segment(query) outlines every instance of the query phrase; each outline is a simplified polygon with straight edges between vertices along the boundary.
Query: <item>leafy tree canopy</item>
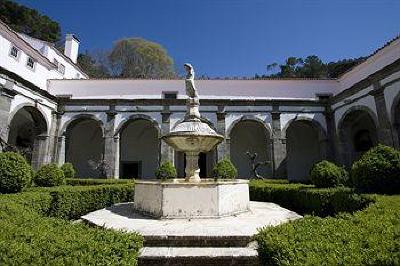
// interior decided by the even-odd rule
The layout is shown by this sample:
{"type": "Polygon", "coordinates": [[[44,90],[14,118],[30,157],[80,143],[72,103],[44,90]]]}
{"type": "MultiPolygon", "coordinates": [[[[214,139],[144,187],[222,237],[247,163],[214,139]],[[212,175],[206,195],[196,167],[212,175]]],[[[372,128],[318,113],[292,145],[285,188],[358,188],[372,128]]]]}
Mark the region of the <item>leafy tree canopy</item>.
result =
{"type": "Polygon", "coordinates": [[[93,55],[86,52],[86,53],[78,55],[77,63],[86,74],[91,78],[106,78],[110,77],[109,71],[106,66],[106,65],[101,63],[101,60],[100,60],[98,55],[93,55]]]}
{"type": "Polygon", "coordinates": [[[274,72],[276,73],[261,75],[255,75],[255,79],[266,78],[336,78],[367,58],[363,57],[352,59],[348,59],[340,60],[336,62],[324,63],[317,55],[312,55],[305,58],[306,59],[301,58],[291,57],[287,58],[284,64],[278,65],[278,63],[274,63],[267,65],[267,72],[274,72]]]}
{"type": "Polygon", "coordinates": [[[110,66],[113,76],[127,78],[170,78],[175,76],[174,65],[173,59],[168,54],[166,50],[160,44],[140,38],[121,39],[115,43],[109,55],[110,66]]]}
{"type": "Polygon", "coordinates": [[[54,43],[59,41],[61,37],[61,30],[59,24],[48,17],[44,15],[42,15],[37,11],[18,4],[8,0],[0,0],[0,19],[14,30],[18,32],[24,33],[32,37],[54,43]]]}

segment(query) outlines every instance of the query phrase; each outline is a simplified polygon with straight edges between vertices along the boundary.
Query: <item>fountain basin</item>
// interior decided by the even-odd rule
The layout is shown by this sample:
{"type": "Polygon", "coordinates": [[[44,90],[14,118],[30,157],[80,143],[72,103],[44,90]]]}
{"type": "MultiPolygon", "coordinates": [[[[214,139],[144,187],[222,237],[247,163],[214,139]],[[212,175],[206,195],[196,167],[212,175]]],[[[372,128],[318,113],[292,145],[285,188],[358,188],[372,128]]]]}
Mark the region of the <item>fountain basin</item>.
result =
{"type": "Polygon", "coordinates": [[[162,137],[164,141],[178,151],[189,152],[207,152],[211,150],[219,143],[223,141],[224,137],[218,134],[205,123],[198,120],[188,120],[177,124],[171,131],[170,133],[162,137]]]}
{"type": "Polygon", "coordinates": [[[134,206],[136,210],[146,215],[157,218],[211,218],[228,216],[248,211],[249,209],[249,193],[248,180],[224,180],[202,179],[201,182],[187,182],[182,179],[175,179],[171,181],[149,180],[150,181],[136,180],[135,185],[134,206]]]}

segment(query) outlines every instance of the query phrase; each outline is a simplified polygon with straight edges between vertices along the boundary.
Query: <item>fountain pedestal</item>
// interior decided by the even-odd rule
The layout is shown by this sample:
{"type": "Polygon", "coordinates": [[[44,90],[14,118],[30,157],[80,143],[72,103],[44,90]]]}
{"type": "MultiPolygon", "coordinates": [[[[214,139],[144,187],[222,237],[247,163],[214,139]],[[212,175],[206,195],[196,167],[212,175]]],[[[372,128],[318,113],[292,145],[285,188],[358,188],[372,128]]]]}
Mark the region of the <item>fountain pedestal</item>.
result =
{"type": "Polygon", "coordinates": [[[247,180],[214,181],[213,179],[204,179],[200,182],[187,182],[183,179],[179,179],[169,182],[164,182],[156,180],[152,181],[136,180],[135,185],[134,206],[136,210],[146,215],[158,218],[214,218],[228,216],[248,211],[249,209],[249,189],[247,180]]]}

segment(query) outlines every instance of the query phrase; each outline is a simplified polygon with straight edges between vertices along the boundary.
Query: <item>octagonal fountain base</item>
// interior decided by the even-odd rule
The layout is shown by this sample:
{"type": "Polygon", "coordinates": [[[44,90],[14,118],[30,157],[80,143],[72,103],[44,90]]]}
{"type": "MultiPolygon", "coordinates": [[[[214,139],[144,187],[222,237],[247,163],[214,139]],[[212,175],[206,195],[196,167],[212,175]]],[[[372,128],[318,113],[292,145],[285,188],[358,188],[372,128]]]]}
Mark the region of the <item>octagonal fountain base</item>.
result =
{"type": "Polygon", "coordinates": [[[149,216],[157,218],[214,218],[228,216],[248,211],[249,209],[249,191],[248,180],[223,180],[203,179],[199,182],[194,183],[185,181],[184,179],[176,179],[169,181],[161,181],[157,180],[149,181],[136,180],[135,185],[134,206],[135,210],[149,216]]]}

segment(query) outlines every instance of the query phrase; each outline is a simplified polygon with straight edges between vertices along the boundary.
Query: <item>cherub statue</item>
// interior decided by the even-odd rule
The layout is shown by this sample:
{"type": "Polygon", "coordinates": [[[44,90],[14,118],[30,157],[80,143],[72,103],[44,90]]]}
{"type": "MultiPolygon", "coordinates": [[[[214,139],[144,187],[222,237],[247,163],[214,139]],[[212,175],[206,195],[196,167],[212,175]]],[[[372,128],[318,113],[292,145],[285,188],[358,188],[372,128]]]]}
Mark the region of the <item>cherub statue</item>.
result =
{"type": "Polygon", "coordinates": [[[191,98],[198,98],[198,96],[196,88],[194,82],[194,74],[195,76],[194,70],[192,65],[188,63],[187,63],[185,64],[184,65],[185,71],[187,72],[185,80],[186,90],[186,94],[191,98]]]}
{"type": "Polygon", "coordinates": [[[257,169],[258,167],[262,165],[266,165],[269,164],[269,161],[260,162],[256,162],[258,155],[257,153],[251,153],[248,151],[247,150],[246,154],[249,158],[250,160],[250,164],[252,173],[252,177],[250,179],[256,178],[259,179],[263,179],[265,178],[258,174],[257,169]]]}

